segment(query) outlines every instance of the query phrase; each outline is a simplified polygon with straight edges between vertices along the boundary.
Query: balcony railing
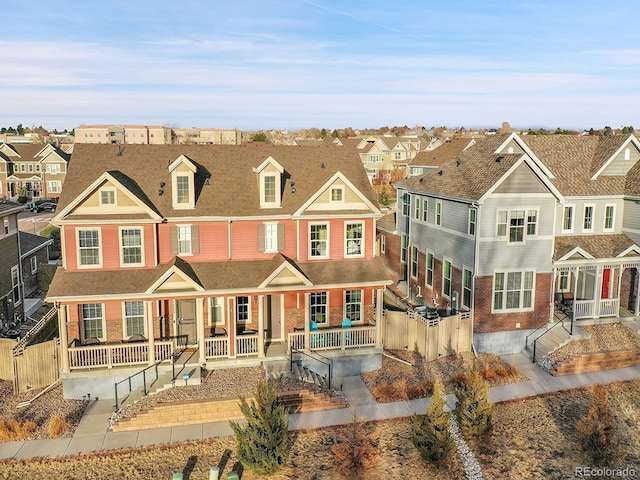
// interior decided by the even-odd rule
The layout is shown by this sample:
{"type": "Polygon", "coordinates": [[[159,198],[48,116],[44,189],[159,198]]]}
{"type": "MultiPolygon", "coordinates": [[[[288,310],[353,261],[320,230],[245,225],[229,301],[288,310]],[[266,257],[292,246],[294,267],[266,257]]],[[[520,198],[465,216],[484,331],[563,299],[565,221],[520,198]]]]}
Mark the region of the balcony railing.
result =
{"type": "Polygon", "coordinates": [[[609,299],[600,299],[600,310],[599,314],[601,317],[606,316],[618,316],[619,312],[619,298],[611,298],[609,299]]]}
{"type": "MultiPolygon", "coordinates": [[[[310,344],[309,348],[312,350],[331,350],[375,346],[376,342],[376,326],[359,327],[328,329],[322,329],[310,332],[310,344]]],[[[288,340],[289,350],[302,350],[306,348],[304,332],[296,332],[288,334],[288,340]]]]}
{"type": "Polygon", "coordinates": [[[229,337],[215,337],[211,338],[205,338],[205,356],[207,359],[216,358],[225,358],[229,356],[229,337]]]}

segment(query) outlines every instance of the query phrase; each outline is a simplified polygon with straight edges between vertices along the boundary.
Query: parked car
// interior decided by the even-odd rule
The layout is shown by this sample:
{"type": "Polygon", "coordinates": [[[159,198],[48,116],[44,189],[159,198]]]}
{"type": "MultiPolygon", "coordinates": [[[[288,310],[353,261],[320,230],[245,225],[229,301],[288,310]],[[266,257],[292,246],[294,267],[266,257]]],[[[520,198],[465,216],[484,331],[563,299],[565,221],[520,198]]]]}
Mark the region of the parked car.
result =
{"type": "Polygon", "coordinates": [[[37,213],[46,211],[47,212],[55,212],[57,207],[56,203],[50,202],[44,202],[37,205],[36,205],[32,208],[32,212],[37,213]]]}

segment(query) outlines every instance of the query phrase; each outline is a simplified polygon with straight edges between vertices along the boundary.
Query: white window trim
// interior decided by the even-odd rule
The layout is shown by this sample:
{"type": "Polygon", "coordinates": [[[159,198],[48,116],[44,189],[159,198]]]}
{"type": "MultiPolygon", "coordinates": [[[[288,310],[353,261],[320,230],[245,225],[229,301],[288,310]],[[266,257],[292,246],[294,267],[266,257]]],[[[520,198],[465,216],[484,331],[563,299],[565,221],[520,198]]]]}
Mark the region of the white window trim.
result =
{"type": "Polygon", "coordinates": [[[281,174],[274,172],[262,172],[260,175],[260,186],[259,190],[260,200],[260,208],[281,208],[280,194],[281,190],[280,180],[281,174]],[[274,202],[267,202],[265,199],[265,183],[267,177],[274,177],[274,190],[275,188],[274,202]]]}
{"type": "Polygon", "coordinates": [[[345,191],[344,186],[332,186],[329,190],[329,199],[330,203],[345,203],[345,191]],[[338,200],[334,200],[333,195],[334,190],[336,191],[340,191],[340,199],[338,200]]]}
{"type": "Polygon", "coordinates": [[[459,300],[459,304],[458,309],[463,309],[467,311],[471,309],[473,306],[474,279],[472,270],[464,266],[463,265],[462,273],[461,292],[459,300]],[[471,283],[469,288],[470,292],[470,305],[468,306],[464,305],[464,300],[465,284],[464,279],[465,281],[465,272],[469,273],[471,283]]]}
{"type": "Polygon", "coordinates": [[[561,225],[561,233],[573,233],[574,229],[576,212],[575,204],[565,204],[562,206],[561,225]],[[565,229],[565,208],[571,208],[571,225],[569,229],[565,229]]]}
{"type": "MultiPolygon", "coordinates": [[[[491,302],[491,312],[500,314],[501,313],[526,312],[530,312],[535,310],[536,280],[536,269],[511,269],[509,270],[495,270],[491,278],[492,279],[491,302]],[[527,308],[515,308],[511,309],[505,308],[496,309],[495,304],[495,277],[499,272],[504,274],[505,289],[503,291],[504,293],[503,304],[506,305],[506,295],[507,291],[506,287],[508,274],[518,272],[523,275],[521,293],[524,294],[524,274],[528,272],[532,272],[533,276],[531,292],[532,292],[531,307],[527,308]]],[[[521,304],[522,302],[523,296],[521,296],[521,304]]]]}
{"type": "Polygon", "coordinates": [[[37,256],[33,255],[35,256],[30,257],[30,264],[31,274],[33,274],[37,273],[38,267],[37,256]]]}
{"type": "Polygon", "coordinates": [[[441,200],[436,200],[435,221],[435,225],[440,226],[442,226],[443,204],[441,200]]]}
{"type": "Polygon", "coordinates": [[[433,288],[433,284],[435,264],[435,257],[434,253],[430,251],[426,251],[425,258],[425,286],[427,286],[433,288]],[[428,281],[428,276],[429,278],[428,271],[431,270],[431,283],[427,283],[428,281]],[[431,255],[431,267],[429,270],[429,255],[431,255]]]}
{"type": "MultiPolygon", "coordinates": [[[[364,323],[364,298],[365,294],[363,289],[359,289],[350,289],[344,290],[343,295],[343,309],[344,317],[350,319],[353,324],[360,324],[364,323]],[[360,320],[355,321],[351,318],[347,316],[347,303],[346,299],[347,295],[347,291],[360,291],[360,300],[359,304],[360,310],[360,320]]],[[[353,301],[352,304],[356,304],[353,301]]],[[[328,295],[327,300],[328,302],[328,295]]]]}
{"type": "Polygon", "coordinates": [[[248,325],[252,323],[252,296],[247,294],[248,295],[238,295],[234,297],[234,317],[237,325],[248,325]],[[243,297],[247,297],[248,301],[248,305],[247,320],[245,321],[240,321],[238,317],[238,298],[242,296],[243,297]]]}
{"type": "Polygon", "coordinates": [[[422,200],[421,213],[421,220],[424,224],[428,223],[428,207],[429,203],[427,198],[423,198],[422,200]]]}
{"type": "Polygon", "coordinates": [[[419,251],[417,245],[413,245],[409,246],[410,266],[409,270],[411,278],[417,279],[419,275],[419,251]],[[415,263],[415,276],[414,273],[414,261],[415,263]],[[415,252],[415,259],[414,256],[414,250],[415,252]]]}
{"type": "MultiPolygon", "coordinates": [[[[123,338],[128,338],[132,335],[127,335],[127,324],[126,309],[125,305],[126,301],[123,301],[121,305],[122,315],[122,334],[123,338]]],[[[143,307],[143,336],[148,339],[147,330],[147,306],[145,301],[142,301],[143,307]]],[[[132,300],[128,302],[137,302],[141,300],[132,300]]],[[[104,311],[103,316],[104,318],[104,311]]]]}
{"type": "Polygon", "coordinates": [[[402,264],[406,264],[408,259],[408,251],[409,247],[408,242],[408,238],[406,234],[401,234],[400,255],[400,261],[402,264]],[[404,260],[403,257],[403,250],[404,252],[404,260]]]}
{"type": "Polygon", "coordinates": [[[264,222],[264,245],[263,245],[265,253],[273,253],[278,252],[278,222],[264,222]],[[267,248],[267,243],[268,234],[267,236],[268,226],[275,226],[275,243],[273,240],[271,243],[274,248],[267,248]]]}
{"type": "Polygon", "coordinates": [[[413,200],[414,206],[413,204],[414,215],[414,219],[416,220],[420,220],[421,218],[421,205],[422,201],[421,197],[420,197],[416,195],[412,197],[414,201],[413,200]]]}
{"type": "Polygon", "coordinates": [[[325,259],[330,258],[330,222],[312,222],[308,224],[308,259],[325,259]],[[311,241],[312,243],[311,232],[312,227],[317,225],[322,225],[326,226],[327,235],[326,242],[326,254],[321,256],[319,255],[312,255],[312,250],[311,241]]]}
{"type": "Polygon", "coordinates": [[[309,309],[309,317],[312,321],[311,312],[311,295],[314,293],[325,293],[326,302],[325,305],[325,317],[324,322],[316,322],[318,326],[323,325],[329,325],[330,307],[331,306],[330,299],[330,291],[317,291],[315,292],[310,292],[309,297],[309,304],[307,308],[309,309]]]}
{"type": "Polygon", "coordinates": [[[525,242],[528,237],[537,237],[540,225],[539,221],[540,215],[540,211],[538,207],[534,208],[527,208],[525,211],[525,228],[524,232],[525,236],[525,242]],[[534,211],[536,220],[534,224],[535,226],[535,233],[531,234],[528,233],[529,221],[529,212],[534,211]]]}
{"type": "Polygon", "coordinates": [[[191,209],[195,208],[195,191],[194,174],[190,172],[181,172],[174,171],[172,174],[172,202],[174,210],[182,210],[191,209]],[[177,181],[178,177],[188,177],[189,198],[188,202],[178,203],[178,190],[177,181]]]}
{"type": "Polygon", "coordinates": [[[99,190],[99,202],[100,206],[113,206],[117,205],[117,190],[114,188],[104,188],[99,190]],[[102,193],[104,192],[112,192],[114,201],[113,203],[103,203],[102,193]]]}
{"type": "Polygon", "coordinates": [[[452,260],[450,258],[444,257],[442,261],[442,291],[441,293],[443,298],[450,300],[453,289],[453,270],[454,268],[452,260]],[[446,273],[445,264],[448,262],[450,265],[450,269],[449,288],[450,292],[446,293],[444,288],[445,284],[445,271],[446,273]]]}
{"type": "Polygon", "coordinates": [[[344,258],[361,258],[365,256],[365,247],[366,243],[365,236],[365,226],[364,222],[360,221],[345,221],[344,226],[344,258]],[[355,224],[360,224],[361,228],[362,235],[360,241],[360,254],[347,254],[347,245],[348,241],[347,236],[347,229],[348,225],[352,225],[355,224]]]}
{"type": "Polygon", "coordinates": [[[120,266],[124,268],[145,266],[144,232],[144,228],[141,226],[120,226],[119,229],[118,242],[119,240],[119,246],[120,266]],[[141,263],[124,263],[124,247],[122,244],[122,230],[131,230],[136,229],[140,230],[141,248],[141,263]]]}
{"type": "Polygon", "coordinates": [[[79,310],[79,320],[81,324],[80,335],[81,333],[81,341],[86,341],[84,323],[84,318],[82,315],[82,306],[86,304],[97,304],[101,305],[101,309],[102,317],[101,316],[102,324],[102,331],[103,337],[95,337],[102,342],[106,341],[106,337],[104,336],[106,333],[105,304],[104,303],[98,302],[88,302],[86,303],[82,303],[78,305],[79,310]]]}
{"type": "Polygon", "coordinates": [[[470,208],[468,212],[468,227],[467,234],[474,237],[477,231],[477,209],[473,208],[470,208]],[[472,229],[472,224],[473,226],[473,232],[471,231],[472,229]],[[472,219],[472,214],[473,216],[473,222],[472,219]]]}
{"type": "Polygon", "coordinates": [[[594,232],[595,224],[595,217],[596,209],[595,204],[589,203],[585,203],[583,207],[582,226],[582,233],[590,233],[594,232]],[[585,228],[586,212],[587,208],[591,208],[591,228],[585,228]]]}
{"type": "Polygon", "coordinates": [[[607,232],[609,233],[615,231],[616,204],[614,203],[606,203],[604,207],[603,230],[603,232],[607,232]],[[608,207],[612,207],[612,220],[611,227],[607,228],[606,225],[607,215],[606,215],[608,207]]]}
{"type": "Polygon", "coordinates": [[[219,296],[215,296],[213,297],[209,297],[208,306],[208,326],[212,327],[213,326],[226,325],[225,304],[226,304],[225,297],[219,296]],[[212,301],[217,299],[221,301],[221,316],[222,318],[220,322],[213,322],[212,320],[213,316],[212,313],[213,308],[212,301]]]}
{"type": "Polygon", "coordinates": [[[101,232],[101,228],[97,227],[91,227],[87,228],[75,228],[76,242],[76,263],[78,269],[86,269],[103,268],[103,245],[101,232]],[[80,231],[98,231],[98,264],[82,265],[80,261],[81,257],[80,253],[79,236],[80,231]]]}
{"type": "Polygon", "coordinates": [[[401,215],[406,216],[410,216],[411,210],[411,197],[409,193],[405,191],[406,192],[399,191],[400,199],[400,203],[401,207],[400,211],[401,215]]]}
{"type": "MultiPolygon", "coordinates": [[[[538,236],[539,224],[540,226],[539,217],[539,208],[537,207],[518,206],[518,207],[510,209],[501,209],[496,211],[496,223],[495,232],[496,238],[504,239],[508,245],[525,245],[528,237],[534,237],[538,236]],[[511,225],[512,215],[513,212],[524,212],[524,215],[522,229],[522,241],[512,241],[510,233],[512,228],[516,228],[511,225]],[[530,235],[527,233],[528,229],[528,212],[532,211],[536,211],[535,234],[530,235]],[[506,224],[502,223],[499,223],[499,217],[501,212],[506,212],[506,224]],[[504,235],[498,235],[499,225],[506,225],[506,230],[504,235]]],[[[476,218],[476,229],[477,227],[477,216],[476,218]]]]}
{"type": "Polygon", "coordinates": [[[13,296],[13,292],[16,287],[18,288],[18,294],[19,300],[14,303],[14,307],[22,304],[23,294],[21,286],[21,282],[19,265],[14,265],[16,266],[11,267],[10,274],[11,287],[11,291],[8,297],[14,302],[13,296]],[[14,284],[13,280],[14,278],[14,272],[18,282],[14,284]]]}
{"type": "Polygon", "coordinates": [[[382,254],[386,253],[386,235],[382,234],[380,237],[380,250],[382,254]]]}
{"type": "Polygon", "coordinates": [[[177,255],[182,256],[193,256],[193,239],[192,224],[176,224],[176,245],[177,255]],[[180,236],[179,232],[181,227],[189,227],[189,252],[180,252],[180,236]]]}

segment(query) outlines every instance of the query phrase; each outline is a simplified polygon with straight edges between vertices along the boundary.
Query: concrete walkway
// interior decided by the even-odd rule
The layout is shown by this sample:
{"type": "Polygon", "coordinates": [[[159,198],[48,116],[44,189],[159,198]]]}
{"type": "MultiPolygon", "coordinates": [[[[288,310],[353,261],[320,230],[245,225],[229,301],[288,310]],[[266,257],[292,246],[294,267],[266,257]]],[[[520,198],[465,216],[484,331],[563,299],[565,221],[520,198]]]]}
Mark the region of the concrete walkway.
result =
{"type": "MultiPolygon", "coordinates": [[[[0,459],[22,459],[40,457],[52,457],[126,448],[133,448],[234,435],[227,421],[126,432],[106,432],[113,409],[113,400],[99,400],[90,404],[72,438],[7,442],[0,443],[0,459]]],[[[625,368],[580,374],[554,377],[539,369],[523,354],[502,357],[530,380],[521,383],[494,387],[490,391],[489,400],[496,402],[539,395],[545,393],[597,384],[636,379],[640,379],[640,365],[625,368]]],[[[336,379],[336,385],[342,384],[343,391],[350,404],[355,410],[357,417],[372,420],[407,417],[414,413],[423,414],[431,402],[427,398],[391,403],[377,403],[358,376],[336,379]]],[[[350,423],[352,419],[352,408],[289,414],[290,430],[325,427],[350,423]]],[[[451,393],[447,398],[449,408],[453,408],[455,398],[451,393]]]]}

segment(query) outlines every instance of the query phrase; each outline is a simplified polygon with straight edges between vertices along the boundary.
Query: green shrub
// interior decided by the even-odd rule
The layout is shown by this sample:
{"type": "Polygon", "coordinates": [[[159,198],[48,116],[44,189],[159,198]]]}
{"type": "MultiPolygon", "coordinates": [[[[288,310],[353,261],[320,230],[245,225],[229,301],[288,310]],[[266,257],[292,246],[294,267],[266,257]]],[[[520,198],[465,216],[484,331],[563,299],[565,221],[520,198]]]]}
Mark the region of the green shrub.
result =
{"type": "Polygon", "coordinates": [[[491,431],[492,427],[492,419],[495,407],[493,403],[488,400],[489,389],[489,385],[482,377],[478,369],[477,363],[475,361],[473,365],[466,375],[466,383],[461,387],[456,389],[456,396],[457,402],[455,413],[462,435],[466,438],[483,435],[491,431]]]}
{"type": "Polygon", "coordinates": [[[236,436],[239,460],[247,469],[261,475],[270,475],[278,471],[285,462],[289,451],[288,440],[288,415],[284,406],[279,402],[275,386],[263,382],[258,385],[255,400],[249,404],[244,397],[240,397],[240,409],[246,420],[246,425],[241,425],[231,420],[230,425],[236,436]]]}

